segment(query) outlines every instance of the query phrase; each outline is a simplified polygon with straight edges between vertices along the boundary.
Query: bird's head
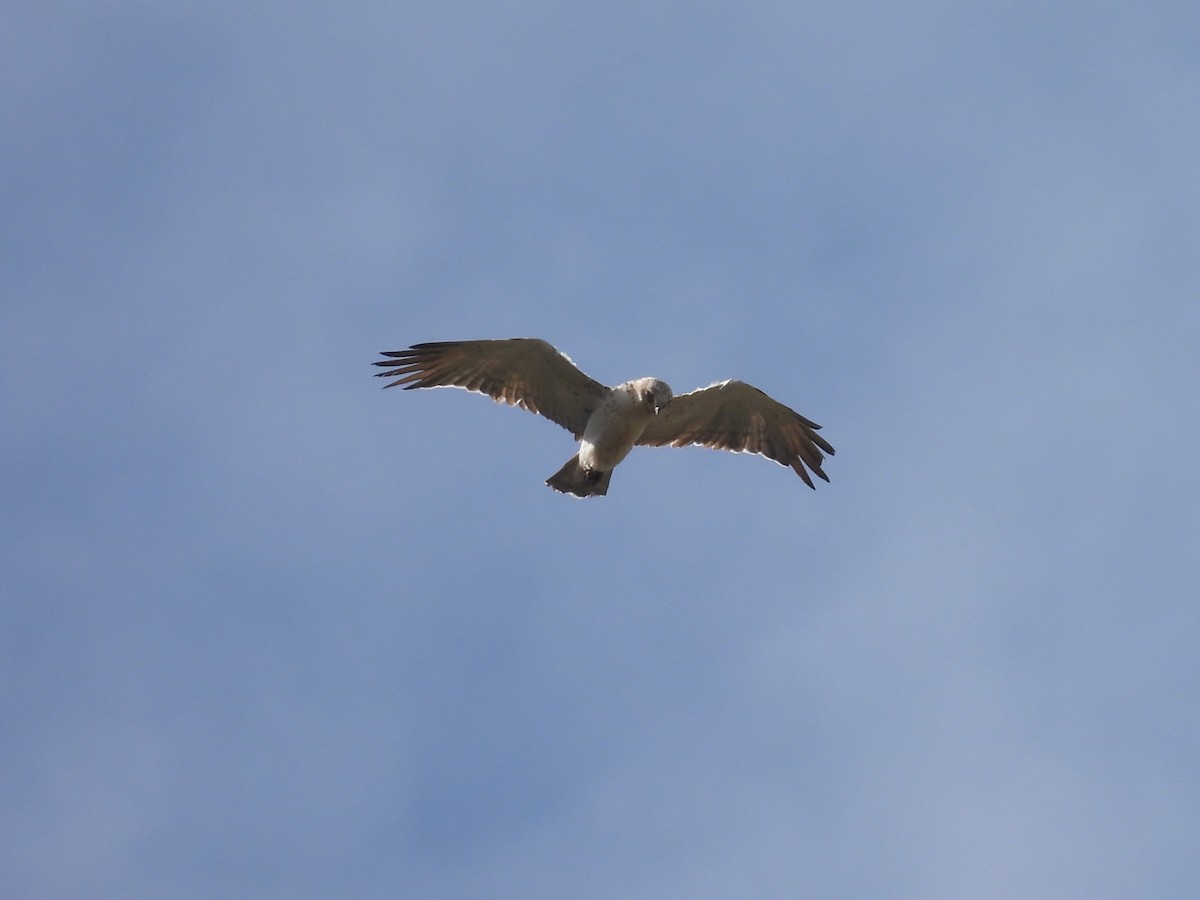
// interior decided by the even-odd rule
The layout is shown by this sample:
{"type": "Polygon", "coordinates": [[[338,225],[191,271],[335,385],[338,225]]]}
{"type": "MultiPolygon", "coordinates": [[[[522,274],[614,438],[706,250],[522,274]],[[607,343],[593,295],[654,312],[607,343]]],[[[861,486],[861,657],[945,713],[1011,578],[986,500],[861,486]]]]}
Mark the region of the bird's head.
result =
{"type": "Polygon", "coordinates": [[[640,400],[652,413],[656,413],[673,399],[673,393],[669,385],[659,379],[649,378],[644,378],[632,383],[640,400]]]}

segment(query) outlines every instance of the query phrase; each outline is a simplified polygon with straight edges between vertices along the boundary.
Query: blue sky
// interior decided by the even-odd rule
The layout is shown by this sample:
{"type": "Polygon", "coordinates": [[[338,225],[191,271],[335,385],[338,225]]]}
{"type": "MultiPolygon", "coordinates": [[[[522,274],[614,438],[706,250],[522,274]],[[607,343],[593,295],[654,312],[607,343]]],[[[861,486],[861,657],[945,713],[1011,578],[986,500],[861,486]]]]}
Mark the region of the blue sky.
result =
{"type": "Polygon", "coordinates": [[[162,4],[20,3],[2,14],[0,176],[0,477],[6,537],[0,544],[0,894],[47,897],[1193,897],[1200,881],[1200,659],[1197,350],[1200,333],[1200,16],[1194,3],[620,3],[593,10],[552,3],[162,4]],[[601,382],[653,374],[680,391],[736,376],[821,422],[838,452],[817,491],[765,460],[693,449],[635,451],[601,501],[572,501],[542,485],[573,451],[570,435],[543,420],[458,391],[382,392],[370,366],[378,351],[421,341],[527,335],[548,338],[601,382]]]}

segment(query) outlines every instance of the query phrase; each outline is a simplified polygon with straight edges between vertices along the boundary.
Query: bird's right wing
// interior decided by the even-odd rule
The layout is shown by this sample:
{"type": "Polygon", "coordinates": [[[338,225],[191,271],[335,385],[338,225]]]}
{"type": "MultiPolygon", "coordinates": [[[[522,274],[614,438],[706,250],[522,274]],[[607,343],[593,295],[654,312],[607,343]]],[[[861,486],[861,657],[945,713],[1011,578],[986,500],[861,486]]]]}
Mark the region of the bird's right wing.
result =
{"type": "Polygon", "coordinates": [[[586,375],[563,354],[546,341],[532,338],[419,343],[405,350],[383,352],[384,359],[373,364],[386,368],[378,377],[399,377],[384,387],[403,385],[406,390],[431,387],[456,387],[485,394],[496,400],[542,415],[580,437],[592,413],[609,392],[608,388],[586,375]]]}
{"type": "Polygon", "coordinates": [[[821,427],[751,385],[734,379],[675,397],[651,418],[637,443],[641,445],[678,447],[695,444],[717,449],[758,454],[791,468],[810,487],[815,487],[807,469],[825,481],[829,480],[822,468],[823,453],[834,455],[834,448],[816,432],[821,427]]]}

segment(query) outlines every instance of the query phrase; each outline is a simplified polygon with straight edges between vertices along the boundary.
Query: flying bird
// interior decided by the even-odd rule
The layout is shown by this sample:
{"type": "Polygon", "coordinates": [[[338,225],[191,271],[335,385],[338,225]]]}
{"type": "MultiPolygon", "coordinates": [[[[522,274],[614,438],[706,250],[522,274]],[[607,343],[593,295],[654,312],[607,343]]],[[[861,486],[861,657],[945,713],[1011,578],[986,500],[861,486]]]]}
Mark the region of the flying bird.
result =
{"type": "Polygon", "coordinates": [[[825,454],[834,455],[834,448],[816,432],[821,427],[747,383],[731,379],[675,397],[666,382],[648,376],[607,388],[584,373],[564,354],[544,340],[532,338],[418,343],[405,350],[383,352],[384,359],[373,364],[387,369],[376,376],[396,379],[384,387],[403,385],[405,390],[451,386],[485,394],[493,399],[540,414],[571,432],[581,444],[578,453],[545,482],[553,489],[580,497],[606,495],[613,469],[637,446],[691,445],[758,454],[793,469],[810,488],[816,487],[808,471],[829,482],[821,466],[825,454]]]}

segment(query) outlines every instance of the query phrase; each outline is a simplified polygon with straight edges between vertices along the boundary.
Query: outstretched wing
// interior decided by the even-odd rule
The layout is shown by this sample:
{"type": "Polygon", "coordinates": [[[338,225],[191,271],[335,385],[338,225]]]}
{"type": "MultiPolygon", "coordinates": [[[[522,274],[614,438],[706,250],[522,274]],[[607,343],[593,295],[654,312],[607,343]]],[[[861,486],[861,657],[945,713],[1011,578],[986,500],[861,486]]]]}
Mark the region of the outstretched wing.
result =
{"type": "Polygon", "coordinates": [[[815,432],[821,427],[773,399],[759,389],[740,381],[733,380],[719,383],[674,398],[651,419],[637,443],[651,446],[699,444],[710,448],[759,454],[791,468],[811,487],[815,486],[805,467],[825,481],[829,480],[821,468],[824,452],[833,456],[834,448],[815,432]]]}
{"type": "Polygon", "coordinates": [[[544,340],[528,338],[515,339],[418,343],[406,350],[382,352],[385,358],[373,364],[386,368],[378,377],[399,377],[384,387],[403,385],[406,390],[431,387],[457,387],[485,394],[496,400],[540,414],[570,431],[577,437],[581,435],[591,414],[610,390],[583,373],[564,355],[544,340]]]}

